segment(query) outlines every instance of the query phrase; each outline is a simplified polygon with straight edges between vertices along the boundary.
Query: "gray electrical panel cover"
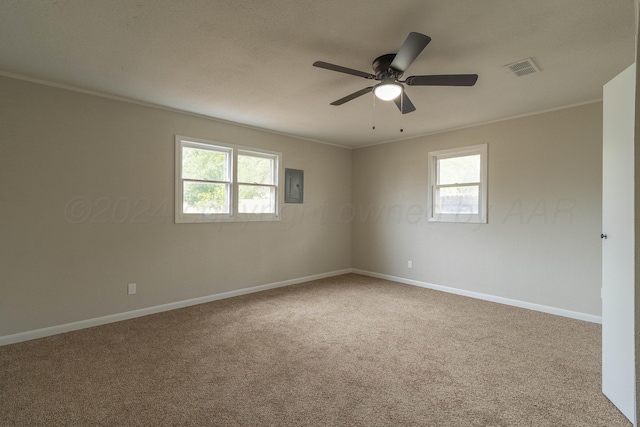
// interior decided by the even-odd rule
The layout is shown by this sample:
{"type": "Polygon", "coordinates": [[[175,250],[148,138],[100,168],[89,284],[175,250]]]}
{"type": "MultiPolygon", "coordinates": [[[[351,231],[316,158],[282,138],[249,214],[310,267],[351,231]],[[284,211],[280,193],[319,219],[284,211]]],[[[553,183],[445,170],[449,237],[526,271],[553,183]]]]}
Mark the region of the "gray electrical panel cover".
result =
{"type": "Polygon", "coordinates": [[[295,169],[285,169],[285,203],[303,203],[304,183],[304,171],[295,169]]]}

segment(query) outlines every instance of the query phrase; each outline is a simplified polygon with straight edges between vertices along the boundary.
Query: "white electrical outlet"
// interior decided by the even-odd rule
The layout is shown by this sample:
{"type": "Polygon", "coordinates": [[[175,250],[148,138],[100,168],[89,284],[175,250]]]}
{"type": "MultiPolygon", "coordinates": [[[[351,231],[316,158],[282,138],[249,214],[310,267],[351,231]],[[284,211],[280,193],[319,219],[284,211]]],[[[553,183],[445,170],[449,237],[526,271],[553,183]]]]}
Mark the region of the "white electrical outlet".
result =
{"type": "Polygon", "coordinates": [[[412,262],[410,259],[408,262],[408,268],[411,269],[412,267],[412,262]]]}
{"type": "Polygon", "coordinates": [[[136,283],[132,283],[128,284],[128,295],[131,295],[136,294],[136,283]]]}

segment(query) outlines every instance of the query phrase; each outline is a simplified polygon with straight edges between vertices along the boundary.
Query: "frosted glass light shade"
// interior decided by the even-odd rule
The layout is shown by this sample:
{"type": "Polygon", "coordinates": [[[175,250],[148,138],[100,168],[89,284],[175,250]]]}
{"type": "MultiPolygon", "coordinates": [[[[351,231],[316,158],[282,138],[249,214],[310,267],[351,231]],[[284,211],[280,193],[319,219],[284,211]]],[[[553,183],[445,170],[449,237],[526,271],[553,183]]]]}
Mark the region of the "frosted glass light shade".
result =
{"type": "Polygon", "coordinates": [[[392,100],[396,98],[400,95],[402,91],[402,87],[400,85],[393,83],[388,83],[384,84],[381,84],[375,87],[374,92],[375,96],[382,100],[387,101],[392,100]]]}

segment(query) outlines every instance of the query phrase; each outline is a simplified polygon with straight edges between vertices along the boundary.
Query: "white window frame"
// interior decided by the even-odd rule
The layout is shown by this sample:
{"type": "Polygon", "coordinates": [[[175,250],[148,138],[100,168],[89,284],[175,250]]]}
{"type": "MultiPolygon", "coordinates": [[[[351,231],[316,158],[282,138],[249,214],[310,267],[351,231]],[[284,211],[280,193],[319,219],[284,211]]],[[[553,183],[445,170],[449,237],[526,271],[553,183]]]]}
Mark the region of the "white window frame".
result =
{"type": "Polygon", "coordinates": [[[428,222],[476,223],[487,223],[487,196],[488,192],[487,169],[487,144],[481,144],[477,145],[428,152],[428,222]],[[479,205],[477,214],[467,213],[436,213],[436,204],[435,199],[439,185],[437,181],[438,173],[438,161],[444,159],[474,155],[480,155],[480,181],[477,183],[460,183],[470,185],[478,185],[479,189],[479,205]]]}
{"type": "Polygon", "coordinates": [[[235,222],[258,221],[280,221],[280,203],[281,162],[282,154],[278,152],[195,138],[179,135],[175,135],[175,223],[235,222]],[[230,167],[229,213],[183,213],[183,184],[185,180],[182,176],[182,147],[189,147],[220,150],[228,152],[230,160],[229,169],[230,167]],[[237,159],[239,153],[270,158],[274,160],[274,184],[267,186],[275,188],[275,213],[240,213],[238,207],[239,202],[238,198],[237,159]]]}
{"type": "MultiPolygon", "coordinates": [[[[273,188],[274,190],[275,204],[275,217],[278,213],[278,190],[279,156],[273,153],[262,150],[243,148],[239,148],[235,151],[235,155],[234,159],[237,160],[237,156],[240,155],[264,158],[273,160],[274,167],[272,179],[273,184],[262,184],[240,181],[239,179],[235,179],[235,194],[240,194],[239,189],[239,185],[246,185],[273,188]]],[[[264,216],[269,217],[274,216],[274,214],[252,213],[241,213],[239,210],[239,197],[235,202],[237,216],[246,220],[250,220],[264,216]]],[[[237,177],[237,168],[234,168],[236,175],[237,177]]],[[[235,163],[239,166],[239,161],[235,163]]]]}

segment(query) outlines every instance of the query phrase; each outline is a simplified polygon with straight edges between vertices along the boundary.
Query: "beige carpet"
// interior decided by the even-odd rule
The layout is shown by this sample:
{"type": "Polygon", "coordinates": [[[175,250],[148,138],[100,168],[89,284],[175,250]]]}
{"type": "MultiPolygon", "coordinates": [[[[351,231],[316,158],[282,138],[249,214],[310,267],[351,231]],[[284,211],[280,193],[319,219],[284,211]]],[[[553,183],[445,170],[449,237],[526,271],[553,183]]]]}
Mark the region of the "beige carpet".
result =
{"type": "Polygon", "coordinates": [[[0,348],[0,426],[109,425],[252,426],[631,426],[600,391],[600,325],[593,324],[351,274],[229,299],[0,348]]]}

